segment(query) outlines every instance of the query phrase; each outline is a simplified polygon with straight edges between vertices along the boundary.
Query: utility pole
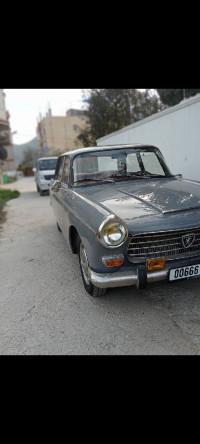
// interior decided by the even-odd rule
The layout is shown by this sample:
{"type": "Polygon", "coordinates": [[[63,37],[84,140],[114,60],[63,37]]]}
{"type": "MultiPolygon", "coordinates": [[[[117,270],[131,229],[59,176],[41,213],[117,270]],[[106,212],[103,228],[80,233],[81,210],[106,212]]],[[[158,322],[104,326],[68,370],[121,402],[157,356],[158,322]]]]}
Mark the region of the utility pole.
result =
{"type": "Polygon", "coordinates": [[[49,121],[51,134],[52,148],[53,153],[55,151],[54,140],[54,132],[53,128],[52,113],[50,106],[49,109],[48,113],[49,121]]]}

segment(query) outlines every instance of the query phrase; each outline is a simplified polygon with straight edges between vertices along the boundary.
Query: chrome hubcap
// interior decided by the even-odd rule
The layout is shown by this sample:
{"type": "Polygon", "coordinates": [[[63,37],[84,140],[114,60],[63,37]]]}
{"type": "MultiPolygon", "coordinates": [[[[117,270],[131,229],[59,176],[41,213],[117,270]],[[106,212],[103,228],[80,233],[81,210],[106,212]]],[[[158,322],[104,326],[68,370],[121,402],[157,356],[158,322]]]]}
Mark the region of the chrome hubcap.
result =
{"type": "Polygon", "coordinates": [[[83,275],[85,281],[88,286],[90,284],[89,273],[88,269],[89,267],[87,255],[84,247],[82,243],[81,242],[80,253],[80,262],[83,275]]]}

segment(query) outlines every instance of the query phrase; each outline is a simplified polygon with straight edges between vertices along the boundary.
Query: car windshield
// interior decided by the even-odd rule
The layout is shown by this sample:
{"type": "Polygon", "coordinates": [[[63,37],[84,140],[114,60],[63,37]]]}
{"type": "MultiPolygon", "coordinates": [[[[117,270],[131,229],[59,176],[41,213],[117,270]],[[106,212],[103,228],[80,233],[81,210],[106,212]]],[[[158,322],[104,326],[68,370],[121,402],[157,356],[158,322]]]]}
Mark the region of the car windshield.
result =
{"type": "Polygon", "coordinates": [[[40,160],[39,163],[39,170],[55,170],[57,161],[57,159],[43,159],[45,160],[40,160]]]}
{"type": "Polygon", "coordinates": [[[74,185],[78,185],[90,183],[93,181],[98,182],[109,180],[115,181],[120,180],[130,180],[155,177],[163,178],[172,176],[159,150],[155,148],[144,148],[140,149],[130,148],[119,150],[120,149],[107,150],[103,150],[85,153],[77,155],[74,159],[73,166],[74,185]]]}

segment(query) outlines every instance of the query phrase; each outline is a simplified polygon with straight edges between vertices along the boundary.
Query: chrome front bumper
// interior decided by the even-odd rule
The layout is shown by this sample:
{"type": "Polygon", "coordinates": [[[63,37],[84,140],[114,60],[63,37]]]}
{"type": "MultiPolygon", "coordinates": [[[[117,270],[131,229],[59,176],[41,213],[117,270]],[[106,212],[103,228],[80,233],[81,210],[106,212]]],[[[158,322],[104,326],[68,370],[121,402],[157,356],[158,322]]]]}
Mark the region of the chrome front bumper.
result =
{"type": "MultiPolygon", "coordinates": [[[[90,269],[89,270],[89,274],[91,282],[97,287],[102,288],[110,288],[135,285],[138,286],[139,284],[139,277],[137,269],[120,272],[103,274],[97,273],[90,269]]],[[[150,283],[164,280],[168,278],[169,272],[169,268],[164,269],[151,272],[147,272],[147,282],[150,283]]]]}
{"type": "Polygon", "coordinates": [[[50,188],[50,181],[46,181],[42,180],[44,181],[40,181],[39,186],[39,188],[43,191],[48,191],[50,188]]]}

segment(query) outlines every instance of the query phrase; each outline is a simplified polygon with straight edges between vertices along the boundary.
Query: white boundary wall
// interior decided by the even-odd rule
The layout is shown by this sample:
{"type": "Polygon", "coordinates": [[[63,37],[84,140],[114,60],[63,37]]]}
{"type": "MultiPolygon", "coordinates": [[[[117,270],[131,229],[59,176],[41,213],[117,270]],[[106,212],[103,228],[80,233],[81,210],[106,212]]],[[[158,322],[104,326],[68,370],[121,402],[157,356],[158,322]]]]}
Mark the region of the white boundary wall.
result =
{"type": "Polygon", "coordinates": [[[181,173],[185,179],[186,178],[200,181],[200,94],[197,94],[196,96],[186,99],[179,104],[126,127],[120,130],[110,134],[97,140],[97,146],[120,144],[143,143],[157,146],[161,150],[172,173],[175,174],[181,173]]]}

